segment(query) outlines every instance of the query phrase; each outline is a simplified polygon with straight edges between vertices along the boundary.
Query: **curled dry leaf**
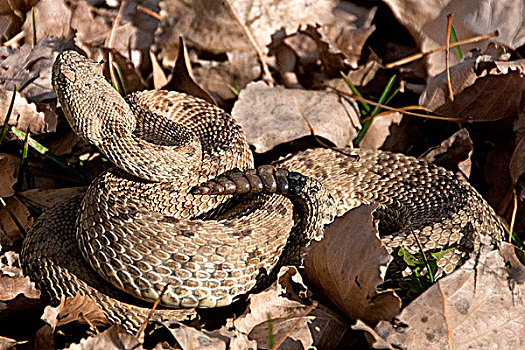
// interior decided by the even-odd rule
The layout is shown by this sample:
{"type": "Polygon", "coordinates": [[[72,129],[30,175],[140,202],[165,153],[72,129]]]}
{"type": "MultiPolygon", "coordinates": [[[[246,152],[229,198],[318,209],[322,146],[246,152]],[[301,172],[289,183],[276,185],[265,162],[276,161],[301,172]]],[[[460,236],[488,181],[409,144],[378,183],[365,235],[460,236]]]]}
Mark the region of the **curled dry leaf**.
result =
{"type": "MultiPolygon", "coordinates": [[[[253,49],[241,25],[237,22],[225,0],[217,1],[211,7],[208,1],[202,0],[187,3],[171,0],[165,0],[160,3],[161,14],[165,20],[161,23],[156,40],[161,49],[161,57],[164,65],[173,65],[178,45],[178,37],[183,36],[187,42],[188,46],[216,54],[234,51],[253,52],[253,49]]],[[[336,0],[324,0],[312,2],[304,0],[294,0],[285,2],[269,3],[263,0],[252,1],[240,0],[228,0],[242,23],[246,26],[252,35],[260,51],[265,51],[271,40],[271,35],[282,28],[289,31],[294,31],[302,25],[331,22],[333,16],[332,9],[336,4],[336,0]]]]}
{"type": "Polygon", "coordinates": [[[308,123],[313,127],[315,135],[325,138],[339,147],[346,147],[356,135],[355,125],[359,125],[357,107],[345,100],[341,100],[335,93],[323,91],[316,91],[294,90],[277,87],[272,88],[262,82],[250,83],[247,88],[242,91],[232,111],[232,115],[243,128],[249,143],[255,146],[255,152],[263,153],[280,144],[311,135],[308,123]]]}
{"type": "Polygon", "coordinates": [[[328,349],[335,348],[346,331],[347,326],[334,314],[325,308],[317,307],[305,316],[305,311],[310,307],[302,303],[300,298],[296,291],[298,288],[301,294],[306,289],[296,268],[292,266],[285,266],[279,272],[277,281],[264,291],[250,296],[250,305],[244,314],[234,321],[235,328],[244,334],[248,334],[249,338],[257,341],[258,348],[267,349],[269,340],[269,324],[272,324],[274,343],[291,331],[281,348],[292,348],[293,342],[299,342],[305,348],[316,347],[322,349],[328,349]],[[299,325],[293,330],[294,324],[299,320],[299,325]]]}
{"type": "Polygon", "coordinates": [[[382,338],[396,348],[419,349],[443,349],[447,348],[460,349],[507,349],[520,348],[523,344],[525,329],[525,307],[523,299],[524,286],[509,279],[509,273],[499,251],[484,252],[479,256],[471,259],[454,273],[441,279],[433,286],[404,309],[393,323],[384,321],[378,324],[375,330],[382,338]]]}
{"type": "Polygon", "coordinates": [[[90,298],[88,296],[78,295],[72,298],[68,297],[63,299],[59,306],[55,307],[50,306],[46,306],[42,319],[53,328],[62,326],[72,322],[77,322],[81,324],[89,324],[95,326],[104,326],[109,325],[109,323],[100,307],[90,298]]]}
{"type": "Polygon", "coordinates": [[[12,187],[17,181],[18,166],[19,162],[17,158],[11,155],[0,153],[0,197],[4,198],[7,197],[11,197],[15,193],[12,187]]]}
{"type": "Polygon", "coordinates": [[[170,323],[168,322],[161,322],[170,332],[182,349],[194,349],[217,350],[226,348],[226,342],[224,338],[219,336],[216,336],[210,332],[202,330],[202,331],[196,329],[177,322],[170,323]]]}
{"type": "Polygon", "coordinates": [[[474,146],[467,129],[464,128],[459,130],[438,146],[432,148],[422,157],[429,162],[438,165],[462,175],[467,179],[470,177],[471,167],[471,158],[474,146]]]}
{"type": "Polygon", "coordinates": [[[21,294],[30,299],[37,299],[40,297],[40,293],[29,280],[29,278],[24,276],[20,267],[19,258],[18,254],[11,251],[7,251],[0,256],[0,301],[6,301],[14,299],[17,296],[21,294]]]}
{"type": "Polygon", "coordinates": [[[5,198],[6,206],[0,206],[0,246],[19,246],[22,242],[24,235],[20,230],[11,215],[13,215],[24,230],[26,231],[33,225],[33,218],[31,217],[27,207],[14,197],[5,198]]]}
{"type": "Polygon", "coordinates": [[[400,312],[401,300],[391,291],[378,292],[377,287],[384,282],[384,274],[392,258],[389,255],[379,239],[377,227],[373,222],[372,213],[376,208],[369,206],[361,206],[350,211],[326,227],[323,240],[316,242],[312,242],[310,246],[304,249],[304,255],[305,277],[319,289],[343,312],[351,319],[362,319],[369,323],[374,324],[381,320],[389,320],[400,312]]]}
{"type": "MultiPolygon", "coordinates": [[[[58,52],[68,49],[74,49],[75,47],[72,40],[60,40],[54,37],[46,36],[33,48],[30,44],[26,43],[18,50],[7,56],[5,60],[0,61],[0,87],[4,90],[12,92],[16,85],[18,91],[31,102],[38,103],[46,100],[50,100],[56,97],[51,85],[51,72],[53,63],[58,52]]],[[[46,116],[48,125],[48,131],[55,131],[56,121],[56,115],[46,116]]]]}
{"type": "Polygon", "coordinates": [[[82,0],[74,3],[71,10],[71,26],[76,32],[76,37],[80,46],[91,45],[99,45],[103,44],[106,37],[109,33],[110,27],[104,20],[102,17],[95,17],[93,11],[93,7],[89,5],[86,1],[82,0]]]}
{"type": "Polygon", "coordinates": [[[391,113],[375,116],[369,128],[365,134],[359,145],[360,148],[375,149],[380,149],[384,145],[386,140],[391,134],[391,127],[395,125],[399,126],[403,117],[401,113],[397,112],[393,112],[391,113]]]}
{"type": "MultiPolygon", "coordinates": [[[[29,102],[16,91],[15,101],[9,121],[9,125],[15,126],[19,129],[25,132],[29,130],[33,134],[40,134],[52,131],[54,131],[56,127],[56,120],[50,120],[50,114],[45,114],[42,112],[37,111],[35,104],[29,102]]],[[[6,116],[12,98],[13,92],[10,91],[0,90],[0,115],[6,116]]]]}
{"type": "Polygon", "coordinates": [[[136,337],[128,333],[121,327],[114,325],[102,333],[82,340],[77,344],[73,344],[65,349],[72,350],[84,350],[97,349],[114,350],[127,349],[140,350],[144,349],[136,337]]]}
{"type": "Polygon", "coordinates": [[[499,61],[493,61],[490,56],[483,55],[467,59],[450,69],[451,79],[454,95],[454,102],[449,102],[446,77],[444,72],[429,80],[428,85],[420,98],[419,104],[432,110],[452,117],[467,118],[473,121],[492,121],[510,117],[516,117],[522,110],[521,102],[525,93],[525,60],[521,60],[509,62],[499,61]]]}
{"type": "MultiPolygon", "coordinates": [[[[405,26],[419,46],[421,51],[427,51],[445,45],[447,18],[447,14],[453,14],[453,25],[459,40],[467,39],[475,36],[489,33],[498,30],[500,35],[494,39],[514,49],[525,43],[525,14],[522,0],[501,0],[496,2],[489,0],[468,1],[462,0],[434,0],[422,2],[415,0],[384,0],[391,9],[398,20],[405,26]]],[[[445,70],[445,53],[443,52],[427,56],[427,73],[431,77],[445,70]]],[[[475,48],[483,49],[487,47],[487,41],[461,46],[463,54],[475,48]]],[[[453,53],[450,57],[451,65],[458,63],[458,57],[453,53]]]]}
{"type": "Polygon", "coordinates": [[[235,98],[235,95],[228,86],[234,87],[237,91],[241,91],[252,81],[256,80],[261,74],[261,68],[259,63],[257,57],[249,53],[237,51],[233,51],[226,54],[227,60],[223,62],[204,60],[197,60],[197,64],[193,70],[196,79],[206,91],[217,95],[220,99],[225,100],[235,98]]]}

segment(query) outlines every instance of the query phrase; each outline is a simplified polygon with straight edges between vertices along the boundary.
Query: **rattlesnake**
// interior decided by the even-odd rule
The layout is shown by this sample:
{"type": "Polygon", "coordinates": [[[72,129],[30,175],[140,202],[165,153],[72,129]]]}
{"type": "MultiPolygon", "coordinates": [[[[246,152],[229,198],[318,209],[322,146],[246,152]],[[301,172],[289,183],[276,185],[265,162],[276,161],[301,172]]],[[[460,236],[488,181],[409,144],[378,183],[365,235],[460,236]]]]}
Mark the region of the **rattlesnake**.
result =
{"type": "Polygon", "coordinates": [[[335,150],[319,148],[304,151],[281,160],[276,165],[302,174],[300,189],[294,188],[285,196],[276,194],[224,195],[192,194],[193,188],[235,168],[242,173],[253,167],[253,159],[242,130],[228,114],[204,101],[181,93],[162,91],[145,91],[132,94],[124,99],[102,77],[101,65],[71,50],[58,55],[53,68],[53,84],[66,118],[79,136],[95,145],[117,166],[96,178],[83,196],[73,198],[43,214],[26,237],[21,254],[23,269],[43,292],[44,297],[56,304],[63,295],[86,294],[101,306],[110,320],[121,323],[129,329],[136,329],[147,313],[149,303],[157,299],[163,287],[168,286],[160,301],[162,306],[170,308],[157,311],[157,318],[180,319],[195,307],[214,307],[231,304],[237,296],[251,291],[262,271],[270,273],[277,264],[291,233],[309,238],[320,235],[312,231],[360,204],[379,203],[378,215],[387,233],[382,239],[390,253],[401,246],[416,254],[418,249],[407,227],[409,221],[425,250],[439,250],[450,247],[457,247],[438,261],[441,271],[448,273],[464,258],[479,247],[479,234],[486,233],[499,240],[503,234],[503,226],[493,210],[466,181],[439,167],[411,157],[386,152],[356,149],[335,150]],[[303,213],[292,205],[294,195],[302,190],[311,212],[303,213]],[[305,232],[293,233],[298,227],[305,232]]]}

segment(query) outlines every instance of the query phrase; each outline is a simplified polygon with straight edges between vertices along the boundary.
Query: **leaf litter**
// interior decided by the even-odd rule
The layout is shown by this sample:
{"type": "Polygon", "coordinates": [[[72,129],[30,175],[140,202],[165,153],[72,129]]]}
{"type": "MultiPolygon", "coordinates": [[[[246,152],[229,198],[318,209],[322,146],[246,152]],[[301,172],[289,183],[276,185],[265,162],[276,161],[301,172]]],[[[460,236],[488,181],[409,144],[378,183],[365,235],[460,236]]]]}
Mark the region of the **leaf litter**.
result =
{"type": "Polygon", "coordinates": [[[350,1],[291,1],[284,4],[238,0],[184,2],[166,1],[126,2],[117,26],[113,26],[120,1],[37,1],[0,3],[0,31],[3,36],[0,51],[0,121],[4,120],[15,85],[18,91],[8,124],[27,132],[74,171],[83,173],[87,179],[70,178],[58,164],[30,149],[27,168],[20,168],[20,142],[9,130],[2,140],[0,152],[0,196],[5,206],[0,207],[0,292],[0,348],[152,348],[156,345],[195,348],[268,349],[277,344],[282,348],[421,348],[518,347],[523,340],[522,254],[509,245],[471,257],[458,271],[442,279],[409,304],[403,304],[394,291],[380,289],[390,258],[380,241],[372,207],[357,207],[326,228],[324,239],[303,250],[303,267],[283,266],[276,281],[264,291],[250,295],[242,311],[225,312],[218,326],[173,323],[157,324],[157,331],[138,339],[114,325],[102,332],[103,317],[87,298],[66,298],[58,309],[46,308],[44,322],[36,288],[21,271],[18,260],[22,238],[40,212],[82,191],[92,178],[109,166],[97,150],[74,137],[59,110],[50,82],[52,64],[59,51],[75,47],[96,60],[106,60],[110,51],[128,92],[167,85],[174,90],[184,77],[174,68],[183,36],[188,52],[180,67],[188,72],[184,78],[210,95],[242,125],[258,162],[276,159],[302,147],[318,145],[317,140],[340,147],[350,146],[363,126],[363,103],[334,93],[330,87],[350,93],[349,81],[366,97],[376,102],[393,72],[382,68],[383,64],[415,52],[431,50],[445,43],[446,14],[453,13],[452,23],[459,40],[499,31],[499,37],[462,46],[462,61],[451,51],[451,84],[455,102],[449,102],[443,52],[426,56],[421,62],[395,68],[400,80],[399,93],[388,105],[398,107],[419,104],[436,115],[467,120],[461,123],[424,119],[393,112],[378,113],[361,141],[361,147],[397,151],[425,158],[469,179],[507,221],[515,220],[515,236],[524,238],[525,149],[523,108],[524,66],[518,55],[505,49],[510,47],[523,55],[523,18],[515,11],[518,1],[506,0],[491,7],[483,0],[468,6],[461,0],[420,4],[391,0],[358,6],[350,1]],[[87,323],[83,328],[70,328],[76,323],[87,323]],[[514,209],[513,192],[519,205],[514,209]],[[156,339],[150,334],[165,334],[156,339]],[[341,79],[342,71],[350,80],[341,79]]]}

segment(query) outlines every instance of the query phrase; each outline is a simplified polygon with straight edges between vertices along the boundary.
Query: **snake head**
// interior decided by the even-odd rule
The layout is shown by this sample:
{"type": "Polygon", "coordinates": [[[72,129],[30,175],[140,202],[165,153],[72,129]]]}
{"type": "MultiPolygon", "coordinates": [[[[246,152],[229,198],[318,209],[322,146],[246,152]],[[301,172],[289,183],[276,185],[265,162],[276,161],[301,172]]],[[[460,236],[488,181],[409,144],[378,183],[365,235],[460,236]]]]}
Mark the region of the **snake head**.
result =
{"type": "Polygon", "coordinates": [[[52,84],[65,116],[74,131],[83,139],[97,146],[102,142],[111,127],[120,128],[130,133],[135,129],[135,119],[129,106],[115,89],[107,82],[103,75],[103,65],[82,55],[76,51],[68,50],[60,53],[55,60],[52,71],[52,84]]]}

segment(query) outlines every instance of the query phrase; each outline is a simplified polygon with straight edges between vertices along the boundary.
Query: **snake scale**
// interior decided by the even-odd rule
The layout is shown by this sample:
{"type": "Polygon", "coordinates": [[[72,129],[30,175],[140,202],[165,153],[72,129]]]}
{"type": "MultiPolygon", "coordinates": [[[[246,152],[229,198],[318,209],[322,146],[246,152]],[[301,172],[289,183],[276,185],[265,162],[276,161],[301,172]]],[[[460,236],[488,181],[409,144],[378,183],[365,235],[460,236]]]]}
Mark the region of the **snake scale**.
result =
{"type": "Polygon", "coordinates": [[[24,272],[35,282],[45,298],[56,305],[63,296],[87,295],[100,305],[110,321],[121,323],[128,329],[137,329],[164,287],[168,286],[160,301],[164,308],[156,312],[154,319],[180,319],[191,313],[192,307],[207,308],[227,305],[253,288],[261,271],[269,272],[277,265],[289,238],[298,235],[310,238],[334,218],[361,204],[377,203],[385,247],[391,252],[402,246],[415,255],[419,251],[408,226],[409,221],[425,250],[435,251],[455,247],[437,262],[441,270],[449,274],[470,252],[478,250],[480,234],[487,233],[499,241],[504,233],[502,223],[492,209],[465,180],[444,169],[415,158],[387,152],[359,149],[334,150],[322,148],[310,149],[280,160],[275,165],[302,174],[299,182],[290,183],[290,194],[253,193],[237,196],[200,194],[192,189],[236,168],[247,173],[254,167],[252,155],[240,126],[224,111],[199,99],[180,93],[164,91],[142,91],[122,98],[103,77],[101,65],[73,51],[59,53],[53,68],[52,83],[67,120],[78,135],[98,147],[116,166],[97,177],[83,196],[75,197],[45,212],[33,226],[24,242],[21,257],[24,272]],[[293,192],[302,192],[308,209],[307,214],[296,208],[293,192]]]}

